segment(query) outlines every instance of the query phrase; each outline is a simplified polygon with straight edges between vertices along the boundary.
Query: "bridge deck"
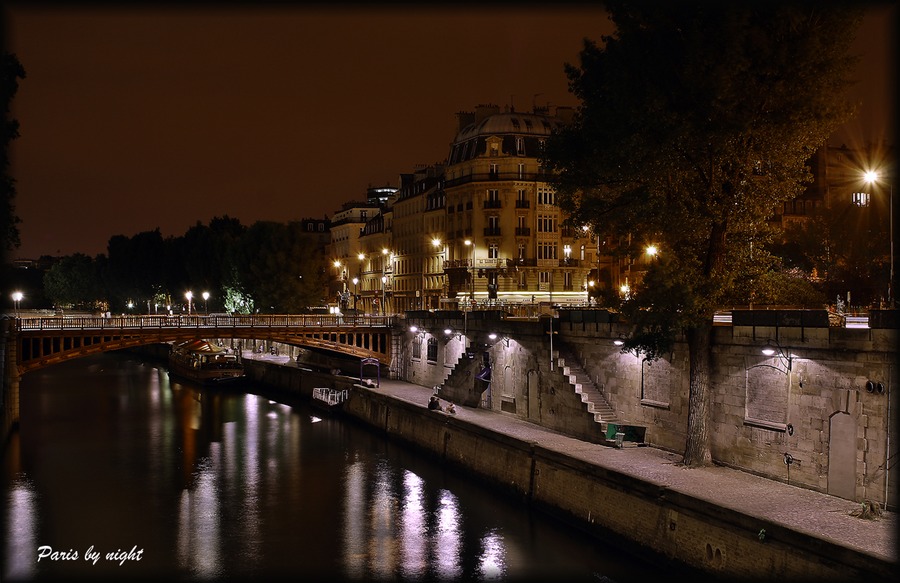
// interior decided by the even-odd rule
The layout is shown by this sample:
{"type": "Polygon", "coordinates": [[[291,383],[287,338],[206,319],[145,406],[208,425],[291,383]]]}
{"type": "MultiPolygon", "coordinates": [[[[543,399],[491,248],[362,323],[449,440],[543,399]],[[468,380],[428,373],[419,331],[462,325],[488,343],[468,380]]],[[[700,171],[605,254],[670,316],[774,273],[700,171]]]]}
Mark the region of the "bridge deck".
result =
{"type": "Polygon", "coordinates": [[[155,343],[173,342],[193,338],[251,338],[330,350],[362,358],[374,358],[386,365],[391,361],[391,332],[395,318],[388,316],[360,316],[346,319],[340,315],[311,315],[155,316],[77,317],[18,318],[15,327],[15,359],[19,374],[66,360],[95,353],[155,343]]]}

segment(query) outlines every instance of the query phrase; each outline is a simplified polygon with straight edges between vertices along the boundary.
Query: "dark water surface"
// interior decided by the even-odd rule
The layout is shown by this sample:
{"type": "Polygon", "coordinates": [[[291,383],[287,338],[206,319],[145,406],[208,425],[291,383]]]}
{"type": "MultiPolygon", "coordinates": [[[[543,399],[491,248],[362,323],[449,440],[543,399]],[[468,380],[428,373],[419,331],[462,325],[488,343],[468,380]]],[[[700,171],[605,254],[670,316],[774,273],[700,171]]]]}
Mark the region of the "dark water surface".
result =
{"type": "Polygon", "coordinates": [[[327,417],[305,403],[281,404],[255,394],[224,393],[169,379],[164,365],[132,355],[104,353],[28,373],[21,379],[20,430],[4,452],[1,580],[183,580],[259,579],[447,581],[452,580],[533,580],[638,582],[668,578],[665,570],[628,555],[540,513],[468,476],[350,421],[327,417]]]}

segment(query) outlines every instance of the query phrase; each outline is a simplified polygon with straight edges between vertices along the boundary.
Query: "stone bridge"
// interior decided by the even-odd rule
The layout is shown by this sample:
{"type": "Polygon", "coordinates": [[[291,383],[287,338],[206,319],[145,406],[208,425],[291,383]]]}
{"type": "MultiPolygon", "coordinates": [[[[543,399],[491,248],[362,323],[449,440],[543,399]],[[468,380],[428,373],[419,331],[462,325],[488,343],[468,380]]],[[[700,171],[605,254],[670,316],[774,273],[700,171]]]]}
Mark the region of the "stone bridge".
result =
{"type": "Polygon", "coordinates": [[[305,347],[323,349],[363,358],[373,358],[385,365],[390,365],[392,356],[392,332],[394,316],[358,316],[350,318],[337,315],[219,315],[163,316],[155,315],[100,317],[60,317],[16,319],[7,348],[7,375],[18,375],[67,360],[97,353],[149,344],[174,342],[196,338],[232,338],[264,340],[305,347]]]}

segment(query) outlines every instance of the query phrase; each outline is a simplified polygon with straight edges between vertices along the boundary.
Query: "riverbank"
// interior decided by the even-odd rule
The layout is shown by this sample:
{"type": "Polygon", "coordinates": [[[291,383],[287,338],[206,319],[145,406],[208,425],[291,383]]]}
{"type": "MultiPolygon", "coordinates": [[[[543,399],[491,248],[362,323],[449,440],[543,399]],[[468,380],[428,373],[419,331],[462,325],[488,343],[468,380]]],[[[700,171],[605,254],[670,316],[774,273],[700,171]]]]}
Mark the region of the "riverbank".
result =
{"type": "Polygon", "coordinates": [[[327,380],[340,389],[349,384],[352,395],[342,411],[345,415],[469,471],[542,510],[551,513],[603,540],[617,539],[630,550],[648,555],[660,556],[724,579],[800,581],[894,580],[897,574],[896,515],[890,511],[873,520],[855,516],[861,504],[720,466],[687,469],[679,465],[681,456],[650,447],[626,447],[619,449],[577,440],[506,414],[460,406],[454,416],[426,409],[432,388],[383,378],[377,388],[355,384],[353,378],[303,371],[283,357],[262,356],[247,360],[248,375],[285,395],[306,396],[306,388],[327,380]]]}

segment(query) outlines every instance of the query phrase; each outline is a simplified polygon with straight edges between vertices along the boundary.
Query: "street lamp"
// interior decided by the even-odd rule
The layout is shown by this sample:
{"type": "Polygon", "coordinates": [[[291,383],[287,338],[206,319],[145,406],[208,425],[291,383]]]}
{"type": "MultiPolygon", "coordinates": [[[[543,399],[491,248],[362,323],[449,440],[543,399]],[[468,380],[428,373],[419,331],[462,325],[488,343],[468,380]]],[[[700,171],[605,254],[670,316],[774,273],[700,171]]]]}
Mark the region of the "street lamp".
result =
{"type": "MultiPolygon", "coordinates": [[[[893,204],[892,183],[889,183],[889,231],[890,253],[890,266],[888,288],[888,306],[893,309],[894,254],[893,225],[893,212],[892,208],[893,204]]],[[[866,183],[871,184],[879,182],[879,172],[870,170],[864,173],[864,179],[866,183]]]]}
{"type": "Polygon", "coordinates": [[[475,264],[475,246],[474,241],[467,239],[463,242],[467,246],[471,246],[472,248],[471,259],[470,263],[472,271],[470,281],[471,281],[470,288],[470,300],[474,300],[475,282],[475,274],[474,270],[475,264]]]}
{"type": "Polygon", "coordinates": [[[185,296],[188,301],[188,315],[191,315],[191,306],[193,295],[191,291],[186,291],[185,296]]]}
{"type": "Polygon", "coordinates": [[[384,274],[381,278],[382,286],[382,290],[381,311],[383,316],[385,313],[385,299],[386,297],[385,290],[387,278],[384,274]]]}
{"type": "Polygon", "coordinates": [[[205,304],[205,311],[208,316],[208,300],[210,296],[210,293],[206,291],[205,290],[202,294],[203,299],[205,304]]]}
{"type": "Polygon", "coordinates": [[[12,292],[12,298],[14,302],[15,308],[15,315],[17,319],[19,316],[19,304],[23,297],[23,293],[19,291],[12,292]]]}
{"type": "MultiPolygon", "coordinates": [[[[439,258],[443,250],[441,247],[441,240],[436,237],[431,240],[431,246],[434,247],[434,252],[439,258]]],[[[425,274],[423,268],[422,277],[422,310],[426,309],[425,304],[425,274]]],[[[438,266],[443,272],[443,267],[438,261],[438,266]]],[[[437,295],[440,297],[440,294],[437,295]]]]}
{"type": "Polygon", "coordinates": [[[354,285],[354,311],[356,311],[357,307],[358,287],[359,277],[355,277],[351,280],[354,285]]]}

